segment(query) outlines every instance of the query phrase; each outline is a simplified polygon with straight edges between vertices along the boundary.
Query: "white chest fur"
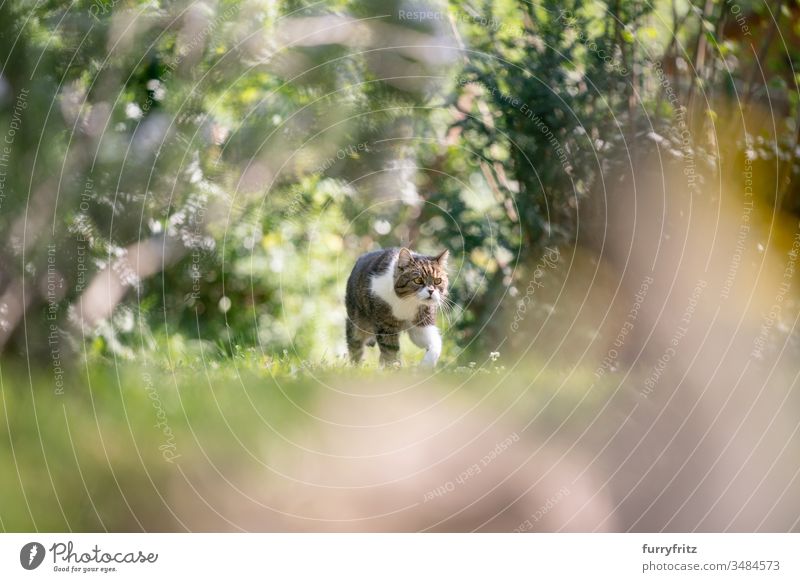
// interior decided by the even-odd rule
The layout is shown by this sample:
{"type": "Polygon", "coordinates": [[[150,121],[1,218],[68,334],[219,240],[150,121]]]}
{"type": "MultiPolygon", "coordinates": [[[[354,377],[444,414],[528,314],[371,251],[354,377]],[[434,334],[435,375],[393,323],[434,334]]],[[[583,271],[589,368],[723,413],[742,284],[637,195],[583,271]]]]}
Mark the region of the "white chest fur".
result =
{"type": "Polygon", "coordinates": [[[396,259],[394,259],[387,270],[382,274],[373,276],[371,282],[371,292],[389,305],[395,318],[402,321],[411,321],[417,316],[420,304],[416,297],[412,295],[406,298],[402,298],[398,297],[394,290],[394,275],[396,263],[396,259]]]}

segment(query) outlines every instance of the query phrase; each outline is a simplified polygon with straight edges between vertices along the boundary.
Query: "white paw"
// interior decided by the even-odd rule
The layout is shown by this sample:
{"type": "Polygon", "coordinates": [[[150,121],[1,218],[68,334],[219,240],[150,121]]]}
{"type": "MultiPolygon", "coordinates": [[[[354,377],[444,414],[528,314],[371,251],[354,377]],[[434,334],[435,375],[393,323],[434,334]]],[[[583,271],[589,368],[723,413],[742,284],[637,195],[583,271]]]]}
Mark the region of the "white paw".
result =
{"type": "Polygon", "coordinates": [[[420,364],[421,367],[426,368],[434,368],[439,358],[440,354],[439,352],[428,348],[420,364]]]}
{"type": "Polygon", "coordinates": [[[412,328],[409,332],[410,338],[414,344],[425,349],[426,353],[420,364],[421,367],[429,368],[433,368],[436,364],[440,356],[442,348],[442,340],[438,329],[433,325],[412,328]]]}

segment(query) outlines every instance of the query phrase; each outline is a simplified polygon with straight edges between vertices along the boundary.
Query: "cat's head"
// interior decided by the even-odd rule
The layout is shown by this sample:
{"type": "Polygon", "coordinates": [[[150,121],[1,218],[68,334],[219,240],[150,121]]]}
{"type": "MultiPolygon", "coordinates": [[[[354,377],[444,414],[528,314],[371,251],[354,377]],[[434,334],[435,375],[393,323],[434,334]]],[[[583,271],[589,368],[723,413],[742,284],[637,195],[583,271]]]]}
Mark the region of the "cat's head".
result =
{"type": "Polygon", "coordinates": [[[446,250],[435,256],[416,255],[406,248],[401,248],[398,255],[395,270],[394,288],[397,295],[402,298],[412,298],[423,304],[438,305],[447,294],[448,287],[447,262],[450,251],[446,250]]]}

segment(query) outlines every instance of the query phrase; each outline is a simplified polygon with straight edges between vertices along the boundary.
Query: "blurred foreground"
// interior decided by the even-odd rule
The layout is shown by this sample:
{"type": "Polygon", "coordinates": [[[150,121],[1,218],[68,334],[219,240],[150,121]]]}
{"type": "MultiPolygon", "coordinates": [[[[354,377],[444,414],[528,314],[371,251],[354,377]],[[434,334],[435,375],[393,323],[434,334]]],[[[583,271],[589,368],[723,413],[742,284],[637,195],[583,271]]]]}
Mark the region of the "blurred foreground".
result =
{"type": "MultiPolygon", "coordinates": [[[[412,11],[404,0],[312,3],[244,1],[0,3],[0,404],[0,528],[9,531],[287,531],[800,531],[800,412],[797,260],[800,252],[800,95],[796,71],[798,10],[794,3],[642,2],[544,1],[421,3],[412,11]],[[369,250],[398,245],[451,251],[453,311],[440,317],[445,342],[442,366],[434,374],[343,367],[344,283],[356,257],[369,250]]],[[[401,352],[411,366],[421,355],[407,344],[401,352]]]]}

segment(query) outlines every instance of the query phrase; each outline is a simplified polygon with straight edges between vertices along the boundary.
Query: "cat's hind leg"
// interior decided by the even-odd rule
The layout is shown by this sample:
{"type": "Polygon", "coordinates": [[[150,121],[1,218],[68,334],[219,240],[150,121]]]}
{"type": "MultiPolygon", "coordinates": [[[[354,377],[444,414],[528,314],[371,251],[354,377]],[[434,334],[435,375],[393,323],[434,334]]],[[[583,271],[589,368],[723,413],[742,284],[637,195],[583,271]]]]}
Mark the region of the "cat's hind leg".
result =
{"type": "Polygon", "coordinates": [[[364,346],[371,334],[367,333],[361,329],[348,317],[346,324],[346,340],[350,359],[353,364],[359,364],[363,358],[364,350],[364,346]]]}

